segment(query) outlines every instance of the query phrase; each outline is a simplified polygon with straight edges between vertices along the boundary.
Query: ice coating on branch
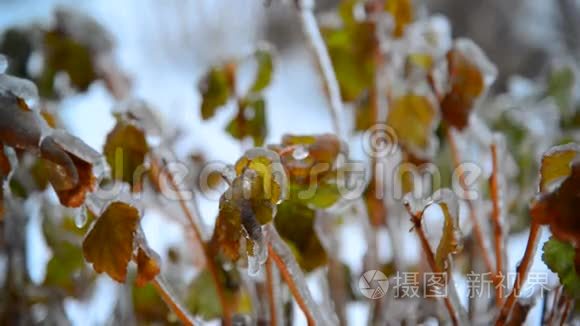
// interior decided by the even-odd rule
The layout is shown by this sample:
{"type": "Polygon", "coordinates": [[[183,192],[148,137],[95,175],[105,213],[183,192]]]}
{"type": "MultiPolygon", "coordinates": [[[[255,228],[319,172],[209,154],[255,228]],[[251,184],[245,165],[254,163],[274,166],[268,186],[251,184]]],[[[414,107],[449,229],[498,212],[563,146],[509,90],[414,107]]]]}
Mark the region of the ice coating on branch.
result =
{"type": "Polygon", "coordinates": [[[307,149],[303,146],[297,146],[292,153],[292,157],[297,160],[302,160],[308,157],[309,153],[307,149]]]}
{"type": "Polygon", "coordinates": [[[321,305],[315,302],[309,290],[303,273],[296,261],[292,253],[286,244],[280,237],[273,225],[268,224],[263,227],[264,229],[267,241],[272,247],[273,250],[282,261],[287,269],[288,273],[295,283],[297,289],[305,304],[311,311],[314,319],[318,325],[335,325],[338,323],[338,319],[335,313],[331,311],[326,311],[322,312],[320,309],[321,305]]]}

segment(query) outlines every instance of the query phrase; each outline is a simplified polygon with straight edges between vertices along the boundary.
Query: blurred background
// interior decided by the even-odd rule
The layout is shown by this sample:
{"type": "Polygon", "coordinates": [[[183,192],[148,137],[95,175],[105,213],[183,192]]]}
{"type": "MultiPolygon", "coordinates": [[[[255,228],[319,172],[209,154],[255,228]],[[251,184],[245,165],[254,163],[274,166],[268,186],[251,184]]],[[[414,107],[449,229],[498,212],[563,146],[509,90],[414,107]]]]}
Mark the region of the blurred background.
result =
{"type": "MultiPolygon", "coordinates": [[[[202,121],[199,113],[200,97],[197,91],[197,82],[212,64],[246,55],[262,40],[273,43],[277,52],[273,82],[266,92],[268,104],[268,135],[265,143],[277,143],[285,133],[313,133],[330,132],[332,127],[316,68],[306,48],[298,18],[289,3],[277,0],[264,1],[256,0],[222,1],[218,0],[0,0],[0,29],[32,23],[47,24],[53,19],[53,10],[58,5],[69,6],[92,16],[113,35],[116,45],[114,54],[119,66],[132,79],[134,96],[145,100],[158,110],[167,124],[183,131],[177,142],[177,155],[182,157],[194,151],[203,153],[208,159],[232,163],[243,153],[239,143],[224,132],[224,127],[235,113],[233,105],[221,110],[210,121],[202,121]]],[[[580,7],[580,0],[489,0],[485,1],[427,0],[423,2],[425,11],[446,15],[451,23],[453,36],[472,38],[497,66],[500,75],[492,88],[493,93],[505,91],[512,76],[519,75],[532,79],[537,78],[554,62],[580,59],[580,22],[577,18],[580,7]]],[[[59,109],[67,128],[94,148],[102,149],[107,133],[115,123],[111,112],[115,101],[101,82],[95,82],[87,92],[67,97],[59,109]]],[[[104,324],[116,304],[108,299],[119,285],[102,276],[92,299],[85,303],[70,299],[66,305],[67,315],[75,325],[104,324]]],[[[147,211],[144,228],[152,247],[160,253],[180,244],[184,238],[183,230],[159,217],[165,212],[147,211]]],[[[51,254],[42,240],[39,220],[32,219],[27,232],[29,239],[28,258],[31,278],[39,282],[44,279],[44,267],[51,254]]],[[[364,252],[362,234],[353,234],[345,247],[345,259],[359,265],[364,252]]],[[[520,257],[527,233],[510,238],[508,255],[512,271],[520,257]]],[[[209,228],[213,225],[218,208],[216,199],[200,198],[201,214],[209,228]]],[[[337,6],[338,0],[317,0],[316,11],[320,17],[337,6]]],[[[242,82],[251,83],[252,65],[240,67],[242,82]]],[[[348,312],[353,325],[366,317],[355,307],[348,312]]],[[[361,144],[355,139],[351,147],[354,158],[362,156],[361,144]]],[[[419,252],[411,234],[405,244],[410,252],[419,252]]],[[[535,270],[547,271],[542,262],[536,257],[535,270]]],[[[298,314],[297,323],[303,322],[298,314]]]]}

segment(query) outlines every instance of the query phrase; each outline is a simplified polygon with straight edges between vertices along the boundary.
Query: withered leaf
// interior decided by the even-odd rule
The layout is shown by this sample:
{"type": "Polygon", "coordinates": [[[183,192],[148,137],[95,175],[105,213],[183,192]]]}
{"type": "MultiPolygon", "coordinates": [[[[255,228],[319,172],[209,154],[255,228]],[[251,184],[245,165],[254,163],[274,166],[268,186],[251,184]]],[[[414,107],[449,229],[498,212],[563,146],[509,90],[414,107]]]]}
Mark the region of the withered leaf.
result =
{"type": "Polygon", "coordinates": [[[142,181],[135,178],[142,178],[136,174],[139,167],[143,167],[145,159],[149,149],[144,131],[135,124],[130,122],[119,119],[113,130],[107,136],[104,148],[104,154],[108,163],[111,168],[111,172],[114,179],[128,182],[132,187],[142,181]]]}
{"type": "Polygon", "coordinates": [[[570,175],[566,177],[559,187],[551,192],[545,193],[541,193],[537,199],[533,204],[531,210],[531,214],[535,221],[541,224],[548,224],[552,233],[558,240],[570,242],[577,246],[580,245],[580,221],[577,217],[577,214],[580,209],[580,202],[578,199],[580,196],[580,162],[572,161],[570,175]]]}
{"type": "Polygon", "coordinates": [[[83,253],[87,261],[93,264],[94,270],[98,273],[106,272],[111,278],[121,283],[125,281],[127,272],[127,266],[133,254],[134,248],[134,242],[140,217],[138,209],[123,202],[116,201],[110,204],[97,219],[85,238],[83,242],[83,253]]]}
{"type": "Polygon", "coordinates": [[[151,249],[149,247],[139,246],[137,255],[135,259],[137,264],[137,275],[136,282],[137,286],[143,286],[152,280],[160,273],[159,256],[151,249]]]}
{"type": "Polygon", "coordinates": [[[457,217],[452,216],[450,211],[446,203],[440,203],[439,205],[443,213],[444,221],[443,232],[437,248],[435,257],[436,263],[442,271],[443,270],[447,269],[446,262],[449,256],[450,255],[456,253],[459,247],[459,241],[457,231],[457,217]]]}
{"type": "Polygon", "coordinates": [[[442,117],[448,124],[461,130],[467,126],[470,114],[474,106],[475,102],[484,91],[484,77],[482,72],[474,62],[457,48],[453,48],[447,54],[449,81],[449,92],[442,98],[441,103],[442,117]]]}

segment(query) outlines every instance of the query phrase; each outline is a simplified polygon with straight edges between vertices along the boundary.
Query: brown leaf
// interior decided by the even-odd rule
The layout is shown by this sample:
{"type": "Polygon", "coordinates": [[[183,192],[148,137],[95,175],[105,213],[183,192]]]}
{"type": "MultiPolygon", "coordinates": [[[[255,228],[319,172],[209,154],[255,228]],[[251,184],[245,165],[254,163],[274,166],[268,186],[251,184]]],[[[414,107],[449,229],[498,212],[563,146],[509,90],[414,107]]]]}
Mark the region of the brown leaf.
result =
{"type": "Polygon", "coordinates": [[[411,0],[385,0],[385,11],[391,14],[394,20],[395,24],[393,32],[393,36],[400,37],[403,35],[405,27],[412,22],[413,18],[414,10],[413,5],[411,0]]]}
{"type": "Polygon", "coordinates": [[[466,127],[468,123],[470,114],[474,106],[475,102],[484,91],[484,76],[478,65],[457,48],[453,48],[447,53],[449,80],[449,92],[443,98],[441,102],[442,115],[444,120],[450,125],[455,127],[460,130],[466,127]]]}
{"type": "MultiPolygon", "coordinates": [[[[88,233],[83,242],[83,252],[86,260],[93,264],[94,270],[98,273],[106,272],[110,277],[119,282],[124,282],[127,274],[127,266],[133,254],[134,248],[134,242],[140,216],[139,211],[135,208],[126,203],[116,201],[110,204],[96,221],[88,233]]],[[[145,275],[150,275],[151,266],[147,266],[148,273],[145,275]]]]}

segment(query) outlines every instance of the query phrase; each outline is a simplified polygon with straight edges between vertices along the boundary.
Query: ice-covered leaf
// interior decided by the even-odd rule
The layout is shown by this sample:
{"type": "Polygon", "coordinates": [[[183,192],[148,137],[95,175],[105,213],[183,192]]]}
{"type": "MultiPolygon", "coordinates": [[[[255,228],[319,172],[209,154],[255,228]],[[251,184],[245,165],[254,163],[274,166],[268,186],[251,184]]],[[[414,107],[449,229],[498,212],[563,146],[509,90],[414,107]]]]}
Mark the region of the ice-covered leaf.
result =
{"type": "Polygon", "coordinates": [[[258,93],[264,90],[270,83],[272,78],[273,70],[273,56],[270,48],[266,47],[262,47],[256,51],[255,56],[258,66],[255,79],[249,91],[253,93],[258,93]]]}
{"type": "Polygon", "coordinates": [[[94,190],[96,183],[96,178],[93,172],[93,167],[98,164],[101,158],[100,154],[95,151],[79,139],[62,131],[54,130],[50,135],[45,137],[40,146],[41,157],[47,160],[47,171],[48,177],[59,198],[61,204],[70,207],[78,207],[84,203],[86,194],[94,190]]]}
{"type": "Polygon", "coordinates": [[[283,136],[282,144],[269,147],[281,153],[282,164],[287,173],[290,183],[288,200],[299,201],[320,208],[326,208],[332,206],[340,197],[338,186],[338,167],[337,159],[340,153],[346,153],[345,148],[342,143],[336,136],[329,134],[307,135],[302,136],[292,135],[283,136]]]}
{"type": "Polygon", "coordinates": [[[577,258],[578,252],[571,243],[563,242],[553,237],[543,245],[543,252],[542,259],[550,269],[550,270],[558,275],[560,282],[564,287],[567,293],[574,298],[580,298],[580,275],[577,271],[579,258],[577,258]]]}
{"type": "Polygon", "coordinates": [[[242,140],[248,137],[252,138],[255,146],[262,146],[268,131],[267,127],[266,110],[266,103],[263,97],[248,97],[248,98],[239,99],[237,115],[230,121],[226,127],[226,131],[233,137],[237,139],[242,140]]]}
{"type": "Polygon", "coordinates": [[[459,39],[455,43],[452,49],[447,53],[448,77],[448,90],[441,100],[442,117],[448,124],[461,130],[467,126],[469,121],[469,117],[477,101],[484,93],[489,84],[494,80],[497,73],[495,68],[487,59],[480,48],[469,40],[459,39]]]}
{"type": "Polygon", "coordinates": [[[279,205],[274,224],[281,237],[287,242],[301,268],[307,272],[311,271],[318,267],[323,266],[326,262],[328,257],[314,229],[314,224],[316,216],[315,210],[309,208],[305,205],[298,202],[286,201],[279,205]]]}
{"type": "Polygon", "coordinates": [[[536,222],[549,225],[553,235],[558,239],[576,244],[580,244],[580,219],[577,218],[577,214],[580,209],[580,202],[578,199],[580,196],[580,161],[573,161],[571,164],[571,169],[570,173],[555,190],[547,193],[541,193],[534,202],[531,209],[531,214],[536,222]]]}
{"type": "Polygon", "coordinates": [[[568,143],[570,144],[556,146],[547,151],[542,157],[540,173],[540,190],[545,191],[549,190],[553,184],[563,179],[571,174],[571,163],[580,153],[580,146],[574,143],[568,143]]]}
{"type": "Polygon", "coordinates": [[[105,28],[89,15],[71,9],[66,7],[57,7],[55,11],[56,26],[56,30],[66,35],[77,42],[85,46],[95,53],[104,53],[112,51],[113,47],[113,43],[112,36],[107,32],[105,28]]]}
{"type": "Polygon", "coordinates": [[[218,108],[226,104],[233,91],[231,88],[232,82],[228,66],[223,67],[212,67],[209,71],[201,80],[197,86],[202,97],[201,110],[201,115],[203,120],[206,120],[214,116],[215,113],[218,108]]]}
{"type": "Polygon", "coordinates": [[[428,150],[431,146],[431,140],[438,121],[437,109],[434,102],[426,96],[410,93],[395,98],[391,103],[389,107],[389,112],[387,120],[388,125],[393,128],[396,133],[399,144],[405,149],[415,153],[422,153],[428,150]]]}
{"type": "Polygon", "coordinates": [[[35,104],[38,99],[38,90],[35,84],[29,80],[4,74],[0,74],[0,97],[15,97],[20,100],[26,103],[19,103],[19,107],[24,110],[28,110],[35,104]]]}
{"type": "Polygon", "coordinates": [[[134,172],[142,172],[137,169],[144,166],[145,157],[149,151],[149,147],[147,141],[144,131],[137,124],[119,119],[113,130],[107,136],[104,148],[104,154],[108,163],[111,168],[111,172],[114,179],[124,181],[130,184],[134,188],[135,184],[139,184],[142,180],[135,178],[141,178],[134,172]]]}
{"type": "Polygon", "coordinates": [[[272,204],[276,204],[283,200],[286,194],[287,178],[285,171],[282,165],[280,156],[275,152],[271,150],[260,148],[255,148],[247,151],[235,164],[235,169],[237,176],[242,176],[247,169],[255,171],[260,178],[255,179],[262,184],[260,192],[262,192],[261,197],[269,200],[272,204]]]}
{"type": "Polygon", "coordinates": [[[83,251],[85,259],[93,265],[94,270],[98,273],[106,272],[110,277],[119,282],[124,282],[127,274],[127,266],[134,252],[134,242],[140,217],[138,209],[126,203],[117,201],[109,204],[102,214],[97,219],[85,238],[83,242],[83,251]]]}

